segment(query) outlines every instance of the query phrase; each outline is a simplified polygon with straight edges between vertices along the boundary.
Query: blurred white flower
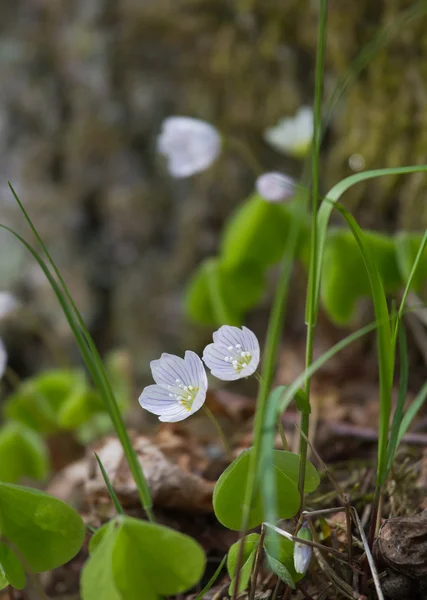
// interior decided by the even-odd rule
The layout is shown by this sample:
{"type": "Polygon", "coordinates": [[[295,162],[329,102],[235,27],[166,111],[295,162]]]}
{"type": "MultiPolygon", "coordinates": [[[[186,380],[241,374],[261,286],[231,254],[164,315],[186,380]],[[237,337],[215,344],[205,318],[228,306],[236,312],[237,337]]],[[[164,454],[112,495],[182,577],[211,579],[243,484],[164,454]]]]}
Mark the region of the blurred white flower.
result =
{"type": "MultiPolygon", "coordinates": [[[[311,560],[312,554],[312,548],[306,544],[303,544],[296,542],[294,546],[294,566],[297,573],[301,574],[305,574],[308,569],[311,560]]],[[[298,531],[297,537],[301,539],[312,540],[312,536],[309,527],[304,526],[298,531]]]]}
{"type": "Polygon", "coordinates": [[[15,311],[19,306],[19,301],[10,292],[4,291],[0,291],[0,319],[7,317],[11,313],[15,311]]]}
{"type": "Polygon", "coordinates": [[[178,422],[193,414],[202,407],[205,401],[208,386],[206,372],[202,362],[198,355],[191,351],[186,351],[184,359],[174,355],[163,353],[160,359],[151,361],[150,366],[156,385],[146,386],[139,398],[139,402],[142,407],[152,413],[159,416],[159,420],[163,422],[178,422]]]}
{"type": "Polygon", "coordinates": [[[295,182],[289,177],[278,172],[269,172],[263,174],[256,179],[256,189],[259,195],[264,199],[271,202],[281,202],[294,196],[295,192],[295,182]]]}
{"type": "Polygon", "coordinates": [[[5,372],[7,363],[7,354],[6,349],[2,340],[0,338],[0,378],[2,378],[5,372]]]}
{"type": "Polygon", "coordinates": [[[173,116],[163,120],[162,129],[157,141],[157,150],[167,158],[169,174],[177,178],[184,178],[205,170],[212,165],[219,155],[221,150],[221,138],[217,130],[211,125],[203,121],[188,117],[173,116]]]}
{"type": "Polygon", "coordinates": [[[273,147],[280,152],[299,158],[304,157],[307,153],[310,147],[312,141],[314,126],[313,113],[311,108],[303,106],[299,109],[294,117],[279,120],[276,126],[266,129],[264,135],[264,139],[273,147]]]}
{"type": "Polygon", "coordinates": [[[255,371],[258,365],[260,357],[260,350],[258,341],[254,333],[244,326],[241,330],[237,327],[224,325],[217,331],[213,335],[214,342],[210,344],[204,349],[203,360],[214,376],[222,380],[229,381],[235,380],[252,375],[255,371]]]}

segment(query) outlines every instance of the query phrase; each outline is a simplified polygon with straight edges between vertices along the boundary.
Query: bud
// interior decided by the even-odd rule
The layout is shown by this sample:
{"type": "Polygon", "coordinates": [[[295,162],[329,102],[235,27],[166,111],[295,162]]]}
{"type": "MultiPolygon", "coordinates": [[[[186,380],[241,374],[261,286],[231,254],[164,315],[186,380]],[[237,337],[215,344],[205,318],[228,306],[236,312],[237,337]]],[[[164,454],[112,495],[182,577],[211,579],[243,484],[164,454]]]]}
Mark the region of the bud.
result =
{"type": "MultiPolygon", "coordinates": [[[[304,574],[307,572],[311,559],[312,553],[312,549],[310,546],[296,542],[294,546],[294,565],[296,572],[300,574],[304,574]]],[[[312,536],[309,528],[308,528],[305,523],[299,531],[297,535],[298,538],[307,540],[312,542],[312,536]]]]}
{"type": "Polygon", "coordinates": [[[281,202],[289,199],[294,196],[296,187],[294,181],[289,177],[278,172],[268,172],[258,177],[256,181],[256,189],[259,195],[264,199],[270,202],[281,202]]]}

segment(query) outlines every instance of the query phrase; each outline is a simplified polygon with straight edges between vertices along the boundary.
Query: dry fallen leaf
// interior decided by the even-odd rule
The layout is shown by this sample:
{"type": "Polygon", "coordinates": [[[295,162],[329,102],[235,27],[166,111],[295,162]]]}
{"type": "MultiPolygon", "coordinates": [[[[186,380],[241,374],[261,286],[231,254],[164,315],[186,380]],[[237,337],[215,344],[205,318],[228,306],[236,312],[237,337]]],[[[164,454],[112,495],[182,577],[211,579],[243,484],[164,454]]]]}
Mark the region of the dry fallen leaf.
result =
{"type": "MultiPolygon", "coordinates": [[[[211,512],[212,508],[212,495],[214,483],[187,471],[167,459],[163,452],[148,439],[142,436],[133,436],[132,443],[141,465],[150,490],[154,506],[191,511],[211,512]]],[[[120,443],[117,438],[110,436],[98,443],[94,449],[101,460],[117,495],[124,507],[139,505],[138,491],[128,466],[120,443]]],[[[88,502],[92,505],[109,501],[108,491],[94,456],[89,462],[88,478],[85,484],[85,495],[88,502]]]]}

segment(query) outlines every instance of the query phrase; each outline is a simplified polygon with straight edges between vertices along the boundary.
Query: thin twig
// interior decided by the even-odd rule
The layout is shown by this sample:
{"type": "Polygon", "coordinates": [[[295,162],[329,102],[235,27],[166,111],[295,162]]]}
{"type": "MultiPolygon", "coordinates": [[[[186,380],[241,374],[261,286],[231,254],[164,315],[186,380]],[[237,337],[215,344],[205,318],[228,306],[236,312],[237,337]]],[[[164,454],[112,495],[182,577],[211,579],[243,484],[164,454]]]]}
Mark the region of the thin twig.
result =
{"type": "Polygon", "coordinates": [[[271,600],[277,600],[279,592],[282,582],[280,578],[278,578],[272,595],[271,600]]]}
{"type": "Polygon", "coordinates": [[[375,586],[378,598],[378,600],[384,600],[384,596],[382,591],[380,582],[378,574],[369,544],[364,531],[357,512],[355,508],[351,507],[353,515],[359,531],[364,547],[366,555],[367,560],[371,571],[375,586]]]}

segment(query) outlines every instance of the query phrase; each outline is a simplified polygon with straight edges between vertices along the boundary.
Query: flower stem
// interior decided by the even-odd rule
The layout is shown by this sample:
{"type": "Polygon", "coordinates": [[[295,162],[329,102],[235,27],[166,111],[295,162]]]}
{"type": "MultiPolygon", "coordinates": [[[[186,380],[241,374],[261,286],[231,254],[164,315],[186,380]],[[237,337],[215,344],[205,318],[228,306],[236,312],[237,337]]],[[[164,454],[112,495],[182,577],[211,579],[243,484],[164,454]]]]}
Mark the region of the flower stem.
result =
{"type": "Polygon", "coordinates": [[[261,526],[261,531],[256,552],[251,584],[251,589],[249,597],[249,600],[253,600],[255,599],[257,579],[263,550],[263,546],[265,534],[265,530],[264,526],[261,526]]]}
{"type": "Polygon", "coordinates": [[[233,461],[233,457],[232,452],[224,433],[218,421],[210,410],[205,404],[203,408],[206,415],[213,424],[218,434],[221,439],[225,449],[228,457],[231,463],[233,461]]]}
{"type": "MultiPolygon", "coordinates": [[[[312,217],[309,274],[306,307],[307,335],[306,342],[306,358],[305,365],[307,370],[311,365],[313,360],[314,332],[317,318],[318,304],[316,285],[317,275],[317,216],[319,189],[319,159],[322,129],[321,113],[322,105],[324,60],[326,41],[327,7],[327,0],[320,0],[320,7],[316,59],[314,111],[314,126],[312,158],[312,201],[311,205],[312,217]]],[[[300,511],[304,508],[304,487],[307,452],[307,441],[309,429],[309,412],[303,412],[301,416],[300,459],[300,466],[298,486],[301,498],[300,511]]],[[[308,401],[310,401],[310,394],[311,380],[307,379],[305,390],[308,401]]]]}

